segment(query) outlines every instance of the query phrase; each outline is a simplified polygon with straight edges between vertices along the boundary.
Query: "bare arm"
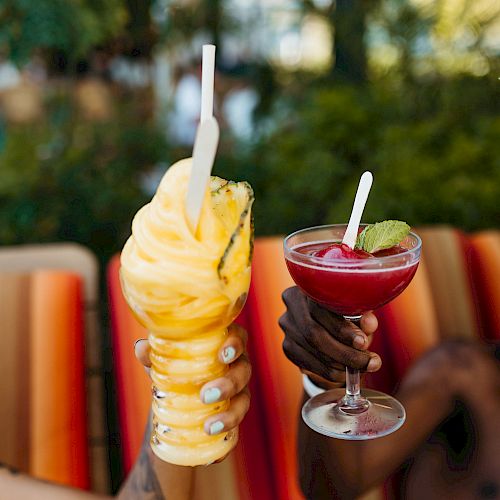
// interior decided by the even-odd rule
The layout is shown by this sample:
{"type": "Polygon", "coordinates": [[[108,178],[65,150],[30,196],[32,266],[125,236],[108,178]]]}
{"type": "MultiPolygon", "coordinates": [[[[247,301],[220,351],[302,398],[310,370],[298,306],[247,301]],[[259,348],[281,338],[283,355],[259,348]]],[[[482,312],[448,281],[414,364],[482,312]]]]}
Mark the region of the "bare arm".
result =
{"type": "Polygon", "coordinates": [[[86,500],[90,499],[97,500],[101,500],[110,499],[111,497],[93,494],[76,489],[65,487],[34,479],[28,476],[21,474],[14,470],[4,465],[0,465],[0,500],[11,500],[16,498],[24,500],[42,500],[46,499],[55,500],[86,500]]]}
{"type": "MultiPolygon", "coordinates": [[[[249,408],[250,396],[247,386],[251,375],[251,367],[246,352],[247,332],[237,325],[232,325],[224,343],[220,348],[218,356],[223,363],[230,366],[225,376],[208,382],[201,388],[200,397],[207,404],[215,402],[215,400],[205,401],[206,392],[217,388],[217,401],[231,399],[231,404],[228,410],[208,418],[204,424],[205,432],[212,433],[211,424],[218,421],[223,425],[214,432],[227,431],[239,425],[249,408]]],[[[162,461],[153,454],[149,445],[149,437],[151,433],[151,420],[146,429],[140,455],[117,496],[118,500],[189,500],[192,496],[194,468],[177,466],[162,461]]],[[[109,500],[113,497],[95,494],[38,480],[19,473],[0,464],[0,500],[10,500],[18,498],[22,500],[109,500]]],[[[150,365],[149,354],[149,344],[145,339],[136,343],[135,348],[136,355],[147,370],[150,365]]]]}
{"type": "MultiPolygon", "coordinates": [[[[460,484],[447,483],[442,477],[443,471],[434,471],[443,486],[442,497],[472,498],[483,488],[498,488],[497,477],[499,463],[498,458],[498,434],[495,426],[500,409],[500,375],[499,366],[489,348],[477,342],[456,340],[445,342],[423,356],[409,371],[397,396],[406,408],[407,420],[400,430],[384,438],[361,442],[348,442],[326,438],[312,431],[301,422],[299,426],[299,446],[307,448],[301,470],[301,485],[309,498],[353,498],[380,483],[407,459],[416,453],[439,425],[453,410],[457,401],[464,403],[473,421],[477,442],[481,442],[467,471],[460,474],[460,484]]],[[[424,488],[430,479],[427,474],[420,484],[420,488],[424,488]]],[[[416,493],[416,498],[424,498],[423,489],[416,493]]],[[[444,459],[443,466],[445,470],[449,465],[444,459]]]]}
{"type": "MultiPolygon", "coordinates": [[[[148,425],[140,455],[117,497],[120,500],[186,500],[191,499],[194,468],[171,465],[158,459],[151,451],[148,440],[150,433],[150,425],[148,425]]],[[[15,498],[26,500],[109,500],[113,497],[95,494],[34,479],[5,466],[0,466],[0,500],[11,500],[15,498]]]]}
{"type": "Polygon", "coordinates": [[[149,422],[146,432],[140,455],[127,479],[119,492],[118,497],[119,500],[167,500],[172,499],[187,500],[191,499],[194,474],[194,468],[177,466],[165,462],[157,458],[153,453],[149,445],[149,437],[151,433],[151,422],[149,422]]]}

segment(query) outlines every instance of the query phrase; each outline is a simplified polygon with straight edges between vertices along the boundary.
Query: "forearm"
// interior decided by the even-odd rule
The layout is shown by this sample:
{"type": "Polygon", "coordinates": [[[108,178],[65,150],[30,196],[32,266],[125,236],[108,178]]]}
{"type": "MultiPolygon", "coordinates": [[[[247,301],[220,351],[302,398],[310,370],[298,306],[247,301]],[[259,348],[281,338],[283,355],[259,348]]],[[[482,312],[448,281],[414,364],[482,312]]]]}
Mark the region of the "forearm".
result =
{"type": "Polygon", "coordinates": [[[400,430],[386,437],[367,441],[349,441],[327,438],[311,430],[299,418],[299,450],[301,450],[300,471],[301,487],[308,498],[353,498],[381,482],[409,457],[428,437],[436,427],[452,411],[453,397],[433,384],[422,384],[418,386],[408,384],[396,395],[407,411],[407,420],[400,430]]]}
{"type": "Polygon", "coordinates": [[[149,437],[151,433],[151,421],[147,427],[140,455],[133,468],[119,492],[118,497],[119,500],[189,500],[192,495],[192,491],[194,475],[194,468],[177,466],[162,461],[154,455],[149,444],[149,437]]]}
{"type": "MultiPolygon", "coordinates": [[[[148,449],[143,449],[141,456],[118,494],[118,499],[129,500],[187,500],[191,498],[191,488],[193,469],[186,467],[179,467],[164,463],[158,459],[148,449]]],[[[0,500],[11,500],[15,498],[27,500],[112,500],[110,496],[101,495],[38,480],[0,465],[0,500]]]]}
{"type": "Polygon", "coordinates": [[[0,500],[11,500],[15,498],[26,500],[110,500],[112,497],[94,494],[76,489],[53,484],[35,479],[17,472],[0,464],[0,500]]]}
{"type": "MultiPolygon", "coordinates": [[[[117,498],[121,500],[189,500],[192,495],[192,486],[194,469],[190,467],[182,467],[169,464],[162,461],[153,454],[149,445],[150,426],[148,425],[142,447],[141,453],[126,481],[120,490],[117,498]]],[[[15,498],[27,500],[112,500],[110,496],[96,494],[35,479],[0,464],[0,500],[11,500],[15,498]]]]}
{"type": "Polygon", "coordinates": [[[147,448],[143,448],[141,455],[118,494],[118,500],[189,500],[192,495],[192,486],[194,469],[190,467],[182,467],[169,464],[162,461],[155,456],[147,444],[147,448]]]}

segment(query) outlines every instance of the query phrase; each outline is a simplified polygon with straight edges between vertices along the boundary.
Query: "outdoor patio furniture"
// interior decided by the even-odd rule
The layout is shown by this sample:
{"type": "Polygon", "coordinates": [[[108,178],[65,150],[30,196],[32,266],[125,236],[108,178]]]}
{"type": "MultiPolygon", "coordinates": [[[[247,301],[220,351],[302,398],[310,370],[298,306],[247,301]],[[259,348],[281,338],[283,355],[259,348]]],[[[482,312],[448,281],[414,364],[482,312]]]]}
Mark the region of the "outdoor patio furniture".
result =
{"type": "MultiPolygon", "coordinates": [[[[10,419],[0,418],[4,440],[10,439],[17,443],[19,458],[12,465],[41,477],[102,492],[109,492],[109,464],[107,446],[108,439],[105,418],[105,397],[104,393],[102,339],[99,327],[99,269],[97,260],[91,251],[80,245],[71,243],[7,246],[0,248],[0,290],[3,312],[0,316],[0,330],[5,344],[2,359],[12,360],[11,356],[18,343],[27,340],[29,331],[35,328],[46,330],[40,349],[36,349],[27,342],[25,347],[33,352],[29,358],[27,349],[24,353],[23,367],[30,368],[29,362],[43,370],[50,370],[53,365],[55,371],[44,371],[44,381],[35,377],[35,381],[48,387],[42,391],[35,391],[40,403],[50,401],[51,407],[45,406],[43,414],[31,412],[28,398],[21,398],[18,383],[13,383],[16,367],[0,364],[4,380],[10,383],[2,385],[2,391],[11,390],[11,402],[17,401],[19,408],[35,422],[43,418],[49,423],[53,417],[55,421],[68,410],[68,405],[87,404],[84,413],[83,427],[76,428],[77,421],[71,423],[73,433],[87,432],[85,440],[75,442],[76,436],[67,435],[67,451],[59,457],[60,474],[53,468],[47,477],[45,465],[40,469],[33,469],[28,461],[29,449],[24,446],[17,427],[7,434],[3,432],[12,424],[14,415],[9,404],[2,405],[2,410],[10,419]],[[62,386],[51,397],[50,388],[60,380],[76,376],[74,371],[83,365],[85,377],[83,385],[73,385],[69,393],[60,393],[62,386]],[[60,347],[61,353],[67,348],[67,360],[57,360],[45,357],[60,347]],[[31,295],[46,302],[33,313],[28,299],[31,295]],[[69,322],[64,323],[67,311],[71,307],[75,308],[79,323],[69,322]],[[78,458],[78,464],[67,470],[71,463],[70,457],[78,458]],[[85,482],[79,469],[87,467],[85,482]],[[7,339],[14,343],[9,349],[7,339]]],[[[10,462],[0,444],[0,461],[10,462]]],[[[56,425],[48,436],[58,435],[60,429],[56,425]]],[[[50,447],[50,438],[45,443],[50,447]]],[[[35,395],[31,387],[29,394],[35,395]]]]}
{"type": "MultiPolygon", "coordinates": [[[[404,294],[377,312],[380,325],[371,348],[382,355],[383,367],[367,381],[370,387],[392,391],[413,361],[443,338],[468,337],[500,338],[500,283],[496,277],[500,276],[500,231],[485,232],[470,236],[451,227],[430,227],[416,230],[423,238],[423,258],[416,276],[404,294]]],[[[232,471],[237,482],[228,481],[226,492],[233,491],[232,496],[214,497],[264,500],[279,499],[284,500],[303,499],[297,480],[296,428],[302,391],[301,374],[284,356],[281,346],[283,336],[277,321],[284,310],[280,292],[293,284],[283,260],[282,237],[256,239],[253,266],[252,283],[246,307],[239,319],[249,330],[249,353],[253,362],[252,407],[241,427],[240,442],[236,451],[226,463],[225,475],[232,471]]],[[[131,346],[134,340],[147,335],[130,313],[121,294],[118,282],[118,259],[114,258],[108,269],[108,284],[111,294],[110,304],[112,316],[116,376],[118,381],[118,404],[122,423],[129,431],[122,435],[124,460],[128,468],[138,451],[150,398],[149,382],[134,358],[131,346]]],[[[383,498],[383,488],[377,488],[365,498],[383,498]]]]}

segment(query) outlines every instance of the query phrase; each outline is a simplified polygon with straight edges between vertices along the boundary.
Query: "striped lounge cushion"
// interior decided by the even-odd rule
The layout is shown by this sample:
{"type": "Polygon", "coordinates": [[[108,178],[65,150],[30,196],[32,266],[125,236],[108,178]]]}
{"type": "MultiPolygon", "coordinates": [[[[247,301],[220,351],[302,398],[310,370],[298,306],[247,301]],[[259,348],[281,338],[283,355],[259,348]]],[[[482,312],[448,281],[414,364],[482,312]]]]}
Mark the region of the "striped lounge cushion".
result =
{"type": "Polygon", "coordinates": [[[83,326],[82,315],[82,284],[79,276],[61,271],[36,271],[27,273],[0,273],[0,327],[3,339],[0,360],[0,460],[38,478],[85,489],[89,488],[89,468],[86,421],[83,326]]]}

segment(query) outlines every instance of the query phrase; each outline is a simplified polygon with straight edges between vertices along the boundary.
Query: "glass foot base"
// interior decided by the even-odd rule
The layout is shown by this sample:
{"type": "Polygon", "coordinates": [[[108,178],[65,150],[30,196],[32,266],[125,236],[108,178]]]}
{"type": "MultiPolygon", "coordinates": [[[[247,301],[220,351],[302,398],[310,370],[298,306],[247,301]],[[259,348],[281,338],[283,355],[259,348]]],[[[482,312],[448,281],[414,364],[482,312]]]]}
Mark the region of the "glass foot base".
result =
{"type": "Polygon", "coordinates": [[[360,405],[352,412],[346,405],[344,399],[346,389],[335,389],[315,396],[306,402],[302,409],[302,416],[305,423],[312,429],[321,434],[331,437],[347,440],[366,440],[385,436],[399,429],[405,421],[406,415],[404,408],[397,400],[386,394],[371,390],[362,390],[361,395],[367,400],[368,404],[360,405]]]}

